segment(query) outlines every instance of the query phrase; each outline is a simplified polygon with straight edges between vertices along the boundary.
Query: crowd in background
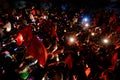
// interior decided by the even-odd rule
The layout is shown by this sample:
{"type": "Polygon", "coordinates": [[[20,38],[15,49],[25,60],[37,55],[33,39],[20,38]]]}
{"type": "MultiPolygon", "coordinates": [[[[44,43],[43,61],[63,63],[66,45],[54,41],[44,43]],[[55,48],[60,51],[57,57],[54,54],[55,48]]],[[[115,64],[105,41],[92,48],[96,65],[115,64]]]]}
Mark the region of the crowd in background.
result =
{"type": "MultiPolygon", "coordinates": [[[[119,52],[120,38],[120,20],[119,9],[117,8],[106,8],[92,9],[88,7],[77,7],[77,8],[69,4],[65,3],[64,3],[60,5],[54,5],[51,3],[44,3],[44,5],[40,6],[41,7],[34,5],[26,6],[25,8],[19,9],[20,8],[15,9],[13,8],[8,10],[4,10],[0,12],[0,48],[1,54],[5,53],[5,55],[7,50],[10,55],[10,57],[14,58],[15,57],[11,56],[12,51],[10,51],[11,46],[6,48],[6,47],[10,42],[15,43],[15,39],[20,30],[21,30],[27,25],[31,25],[33,34],[38,36],[45,46],[47,50],[48,56],[48,60],[47,60],[45,69],[36,73],[37,76],[35,80],[39,80],[41,78],[38,76],[43,75],[46,71],[47,76],[46,77],[53,79],[51,80],[119,80],[120,66],[119,68],[120,64],[119,58],[120,58],[119,52]],[[55,74],[60,75],[56,78],[58,79],[55,78],[55,74]],[[59,64],[57,63],[55,62],[59,62],[59,64]],[[43,70],[43,74],[42,73],[43,70]]],[[[10,75],[9,77],[13,80],[15,80],[11,76],[11,74],[6,74],[5,77],[1,76],[4,72],[0,73],[1,80],[2,79],[6,80],[6,76],[10,75]]],[[[12,66],[7,66],[10,68],[8,69],[14,70],[13,63],[12,66]]],[[[0,68],[1,66],[1,72],[2,70],[3,65],[1,60],[0,68]]],[[[21,52],[20,57],[25,54],[25,52],[21,52]]],[[[23,61],[19,60],[18,60],[18,65],[23,61]]],[[[11,63],[6,62],[6,65],[11,63]]],[[[50,80],[48,79],[46,78],[46,80],[50,80]]],[[[22,46],[17,46],[20,47],[22,46]]],[[[24,48],[25,50],[25,45],[24,48]]]]}

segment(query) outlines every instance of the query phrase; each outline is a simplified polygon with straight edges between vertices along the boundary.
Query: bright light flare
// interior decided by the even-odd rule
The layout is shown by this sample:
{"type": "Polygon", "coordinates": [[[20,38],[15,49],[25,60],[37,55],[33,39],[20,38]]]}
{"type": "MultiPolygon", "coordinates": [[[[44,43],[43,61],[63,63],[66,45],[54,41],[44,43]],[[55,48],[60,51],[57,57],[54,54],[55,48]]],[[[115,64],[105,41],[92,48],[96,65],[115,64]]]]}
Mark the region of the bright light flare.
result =
{"type": "Polygon", "coordinates": [[[83,17],[83,22],[88,22],[89,20],[86,16],[84,19],[83,17]]]}
{"type": "Polygon", "coordinates": [[[104,40],[103,38],[103,43],[108,44],[109,42],[109,41],[106,37],[104,40]]]}
{"type": "Polygon", "coordinates": [[[96,34],[93,32],[92,31],[91,36],[94,36],[96,34]]]}
{"type": "Polygon", "coordinates": [[[87,23],[86,22],[85,27],[88,27],[90,25],[87,23]]]}
{"type": "Polygon", "coordinates": [[[75,38],[71,37],[70,36],[69,41],[73,43],[75,40],[75,38]]]}

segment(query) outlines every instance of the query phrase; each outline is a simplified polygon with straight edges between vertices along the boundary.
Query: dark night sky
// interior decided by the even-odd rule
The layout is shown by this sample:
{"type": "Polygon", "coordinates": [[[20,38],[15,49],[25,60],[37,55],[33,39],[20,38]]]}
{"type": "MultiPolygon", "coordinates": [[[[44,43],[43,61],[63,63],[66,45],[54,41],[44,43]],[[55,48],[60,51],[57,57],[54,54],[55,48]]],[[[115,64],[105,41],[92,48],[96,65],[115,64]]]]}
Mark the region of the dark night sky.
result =
{"type": "MultiPolygon", "coordinates": [[[[110,4],[110,0],[25,0],[23,1],[27,1],[27,3],[31,2],[39,4],[40,2],[45,1],[53,2],[57,4],[66,2],[77,6],[84,5],[82,6],[95,7],[102,7],[108,5],[109,2],[110,4]]],[[[0,0],[0,7],[4,7],[2,6],[7,2],[9,5],[10,6],[14,7],[13,6],[15,5],[15,1],[21,1],[19,0],[0,0]]],[[[120,0],[118,0],[118,1],[119,1],[120,0]]],[[[117,1],[117,3],[118,3],[118,2],[117,1]]]]}

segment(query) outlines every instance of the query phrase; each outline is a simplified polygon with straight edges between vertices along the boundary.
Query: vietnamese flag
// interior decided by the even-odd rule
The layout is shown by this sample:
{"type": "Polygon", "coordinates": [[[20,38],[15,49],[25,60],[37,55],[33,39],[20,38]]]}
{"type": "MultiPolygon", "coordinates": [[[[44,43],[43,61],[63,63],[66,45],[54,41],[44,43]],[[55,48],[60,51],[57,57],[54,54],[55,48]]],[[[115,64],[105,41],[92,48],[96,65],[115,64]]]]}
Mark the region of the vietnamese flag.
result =
{"type": "Polygon", "coordinates": [[[42,44],[42,40],[41,42],[37,37],[37,36],[32,33],[32,29],[31,26],[27,25],[29,26],[26,26],[21,30],[20,31],[18,34],[17,38],[16,39],[16,43],[19,45],[23,43],[21,42],[24,42],[26,49],[27,56],[28,55],[30,55],[37,59],[40,65],[42,65],[44,67],[46,63],[47,57],[47,51],[43,43],[42,44]],[[24,40],[19,39],[21,38],[21,34],[23,39],[24,40]]]}

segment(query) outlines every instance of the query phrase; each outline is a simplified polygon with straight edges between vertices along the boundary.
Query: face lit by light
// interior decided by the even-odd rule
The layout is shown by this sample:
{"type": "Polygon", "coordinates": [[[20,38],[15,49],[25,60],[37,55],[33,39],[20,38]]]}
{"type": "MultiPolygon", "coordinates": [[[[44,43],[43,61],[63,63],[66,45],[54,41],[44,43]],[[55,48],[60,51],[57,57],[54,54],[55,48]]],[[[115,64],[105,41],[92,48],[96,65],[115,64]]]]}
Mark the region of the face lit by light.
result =
{"type": "Polygon", "coordinates": [[[76,40],[72,37],[70,37],[70,42],[74,42],[76,40]]]}
{"type": "Polygon", "coordinates": [[[103,39],[103,43],[107,44],[108,42],[109,44],[109,40],[107,39],[103,39]]]}

